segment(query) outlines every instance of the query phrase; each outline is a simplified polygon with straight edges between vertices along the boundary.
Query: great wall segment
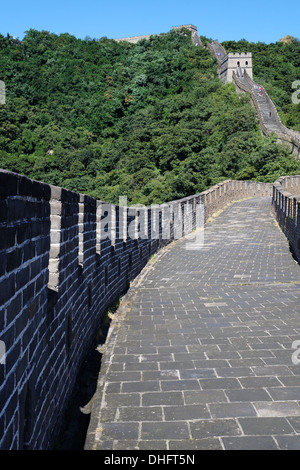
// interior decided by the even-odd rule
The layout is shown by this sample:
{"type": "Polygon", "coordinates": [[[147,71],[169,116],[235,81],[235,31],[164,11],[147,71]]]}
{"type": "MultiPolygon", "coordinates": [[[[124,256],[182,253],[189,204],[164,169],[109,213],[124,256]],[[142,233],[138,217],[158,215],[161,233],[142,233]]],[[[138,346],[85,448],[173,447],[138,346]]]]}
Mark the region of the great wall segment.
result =
{"type": "Polygon", "coordinates": [[[216,213],[220,212],[233,201],[242,199],[273,196],[274,213],[291,241],[296,255],[300,259],[299,245],[300,233],[300,200],[286,191],[299,194],[300,188],[300,177],[282,178],[276,185],[243,181],[225,181],[202,193],[169,203],[159,209],[158,218],[153,218],[150,208],[131,208],[114,206],[74,192],[35,181],[20,175],[0,170],[1,208],[0,267],[1,319],[2,325],[1,340],[6,346],[6,361],[1,366],[2,381],[0,389],[2,434],[0,449],[46,449],[52,446],[79,367],[93,340],[103,317],[109,306],[126,293],[131,283],[146,265],[152,255],[173,241],[187,235],[197,228],[197,207],[202,206],[205,224],[216,213]],[[163,222],[166,213],[171,215],[169,232],[163,222]],[[143,233],[137,232],[137,224],[143,217],[144,221],[143,233]],[[110,223],[111,237],[102,237],[110,223]]]}
{"type": "MultiPolygon", "coordinates": [[[[197,28],[197,27],[191,24],[187,24],[185,25],[178,26],[174,26],[173,25],[172,30],[177,31],[182,29],[183,28],[188,30],[191,31],[191,38],[193,43],[197,46],[202,46],[202,43],[198,35],[197,28]]],[[[143,35],[141,36],[135,36],[131,37],[119,38],[115,39],[116,42],[126,41],[127,42],[135,44],[142,40],[148,40],[150,39],[152,35],[143,35]]]]}
{"type": "MultiPolygon", "coordinates": [[[[0,412],[0,450],[30,449],[39,450],[52,448],[59,431],[63,414],[72,391],[79,368],[91,346],[110,306],[129,291],[131,284],[140,274],[154,254],[200,229],[197,208],[202,207],[204,225],[208,227],[211,219],[235,201],[246,200],[253,201],[260,206],[259,200],[272,201],[272,213],[288,240],[294,258],[300,262],[300,176],[282,177],[273,184],[250,181],[225,181],[202,193],[167,203],[157,209],[117,206],[96,200],[88,196],[36,181],[18,174],[0,170],[0,323],[1,327],[0,346],[0,401],[2,405],[0,412]],[[1,345],[5,345],[5,358],[2,354],[1,345]]],[[[232,80],[238,90],[250,93],[257,110],[264,134],[274,131],[282,140],[291,142],[299,153],[298,133],[283,127],[274,105],[264,90],[252,80],[252,57],[248,54],[227,54],[220,44],[216,42],[207,45],[217,58],[221,80],[225,83],[232,80]]],[[[93,448],[101,444],[98,409],[95,401],[94,416],[85,448],[93,448]],[[98,427],[93,429],[95,421],[98,427]]],[[[284,433],[298,439],[299,435],[290,422],[279,422],[285,425],[284,433]]],[[[291,368],[285,386],[297,379],[297,370],[291,368]]],[[[197,30],[193,25],[184,25],[194,33],[194,44],[199,45],[197,30]]],[[[132,422],[127,430],[138,436],[136,422],[132,422]]],[[[111,430],[123,429],[118,420],[111,422],[111,430]]],[[[155,428],[147,423],[142,430],[145,435],[155,428]]],[[[292,393],[298,391],[291,387],[279,392],[292,393]]],[[[243,248],[247,249],[247,234],[242,238],[243,248]]],[[[295,403],[291,415],[299,416],[295,403]]],[[[174,429],[174,418],[169,419],[170,428],[174,429]]],[[[166,421],[159,432],[167,432],[166,421]]],[[[135,394],[134,399],[141,398],[141,390],[135,394]]],[[[176,412],[167,406],[166,413],[176,412]]],[[[293,324],[293,335],[299,331],[293,324]]],[[[176,413],[182,412],[181,403],[176,413]]],[[[183,370],[181,378],[189,373],[183,370]]],[[[211,417],[202,410],[206,419],[211,417]]],[[[183,425],[184,433],[189,428],[183,425]]]]}
{"type": "Polygon", "coordinates": [[[227,53],[221,44],[216,41],[207,44],[208,48],[216,58],[218,63],[218,72],[220,80],[224,83],[234,83],[238,93],[249,93],[253,104],[258,114],[261,130],[264,135],[274,133],[278,136],[278,140],[289,144],[292,153],[298,158],[300,158],[300,132],[286,128],[282,123],[277,111],[276,107],[269,96],[264,87],[253,81],[252,56],[251,52],[237,53],[227,53]]]}

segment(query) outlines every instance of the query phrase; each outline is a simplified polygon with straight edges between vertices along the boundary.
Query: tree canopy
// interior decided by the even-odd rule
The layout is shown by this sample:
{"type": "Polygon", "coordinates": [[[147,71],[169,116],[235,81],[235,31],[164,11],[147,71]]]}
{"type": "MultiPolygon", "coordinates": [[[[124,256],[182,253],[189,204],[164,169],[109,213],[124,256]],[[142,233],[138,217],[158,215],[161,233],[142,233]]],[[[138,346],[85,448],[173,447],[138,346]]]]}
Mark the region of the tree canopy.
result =
{"type": "MultiPolygon", "coordinates": [[[[59,35],[30,29],[22,41],[0,35],[0,78],[6,84],[6,105],[0,107],[0,167],[23,174],[35,179],[67,188],[110,202],[117,203],[119,196],[126,195],[130,203],[152,204],[165,202],[199,192],[225,179],[250,179],[270,182],[285,174],[300,174],[300,164],[290,153],[288,147],[276,143],[276,137],[261,137],[258,120],[248,95],[237,95],[232,84],[223,85],[218,78],[216,61],[208,50],[193,45],[188,35],[176,30],[135,43],[119,42],[105,38],[80,40],[68,34],[59,35]]],[[[299,43],[270,45],[223,43],[227,51],[236,51],[242,46],[254,52],[255,76],[264,85],[279,108],[285,124],[299,130],[299,109],[289,103],[290,79],[299,78],[300,52],[299,43]]]]}

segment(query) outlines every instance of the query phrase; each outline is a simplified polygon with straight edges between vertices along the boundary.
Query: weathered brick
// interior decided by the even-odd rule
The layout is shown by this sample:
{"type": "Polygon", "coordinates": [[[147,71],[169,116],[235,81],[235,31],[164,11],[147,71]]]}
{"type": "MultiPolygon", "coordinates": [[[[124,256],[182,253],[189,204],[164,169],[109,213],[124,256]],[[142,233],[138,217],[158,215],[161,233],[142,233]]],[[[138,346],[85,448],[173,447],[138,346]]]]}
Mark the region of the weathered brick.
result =
{"type": "Polygon", "coordinates": [[[21,220],[24,218],[24,211],[26,202],[23,200],[16,197],[14,198],[9,198],[7,201],[7,212],[8,222],[13,222],[21,220]]]}
{"type": "Polygon", "coordinates": [[[17,242],[18,244],[22,244],[25,241],[31,238],[31,227],[30,223],[26,222],[28,223],[18,224],[17,227],[17,242]]]}
{"type": "Polygon", "coordinates": [[[23,252],[21,248],[15,248],[14,250],[8,253],[7,254],[6,268],[7,272],[8,273],[16,269],[21,266],[22,262],[23,252]]]}
{"type": "Polygon", "coordinates": [[[0,223],[5,222],[7,222],[8,214],[7,201],[5,200],[0,199],[0,223]]]}
{"type": "Polygon", "coordinates": [[[16,282],[16,292],[23,288],[29,282],[30,278],[30,266],[28,265],[25,267],[22,266],[15,274],[16,282]]]}
{"type": "Polygon", "coordinates": [[[29,283],[31,284],[26,285],[25,289],[23,291],[23,305],[25,305],[33,298],[34,294],[34,282],[29,283]]]}
{"type": "Polygon", "coordinates": [[[1,227],[0,230],[0,251],[2,250],[6,250],[14,246],[16,241],[16,232],[17,230],[15,226],[11,226],[13,227],[1,227]]]}
{"type": "MultiPolygon", "coordinates": [[[[22,295],[20,292],[18,295],[14,297],[7,307],[6,310],[6,325],[8,325],[13,322],[15,322],[16,316],[20,313],[22,305],[22,295]]],[[[19,330],[18,334],[16,330],[16,336],[18,336],[20,332],[19,330]]],[[[16,322],[15,325],[16,327],[16,322]]]]}
{"type": "Polygon", "coordinates": [[[0,305],[4,305],[8,300],[14,296],[15,292],[15,274],[13,273],[9,275],[8,275],[3,279],[0,282],[0,305]]]}
{"type": "Polygon", "coordinates": [[[2,251],[1,253],[0,251],[0,277],[4,275],[6,272],[6,266],[7,256],[6,252],[2,251]]]}
{"type": "Polygon", "coordinates": [[[14,173],[9,172],[1,169],[0,172],[0,196],[3,197],[10,196],[10,195],[14,196],[18,194],[18,185],[20,176],[14,173]]]}
{"type": "Polygon", "coordinates": [[[27,243],[24,244],[23,249],[23,261],[24,263],[30,260],[35,257],[36,244],[34,241],[30,240],[28,240],[27,243]]]}

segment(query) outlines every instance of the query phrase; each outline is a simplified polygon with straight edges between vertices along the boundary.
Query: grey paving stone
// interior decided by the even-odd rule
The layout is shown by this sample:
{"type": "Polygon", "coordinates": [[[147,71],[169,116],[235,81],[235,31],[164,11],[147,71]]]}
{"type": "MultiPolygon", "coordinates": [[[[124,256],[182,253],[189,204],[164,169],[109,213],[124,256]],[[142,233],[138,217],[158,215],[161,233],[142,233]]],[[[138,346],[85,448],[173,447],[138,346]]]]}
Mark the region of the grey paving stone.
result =
{"type": "Polygon", "coordinates": [[[204,439],[200,439],[182,440],[171,440],[169,443],[169,451],[178,450],[185,450],[189,451],[198,450],[223,450],[222,443],[221,445],[220,439],[216,438],[208,438],[204,439]]]}
{"type": "Polygon", "coordinates": [[[190,379],[209,378],[216,377],[216,373],[214,369],[210,369],[209,368],[205,369],[201,369],[185,370],[180,371],[180,378],[183,379],[190,379]]]}
{"type": "Polygon", "coordinates": [[[143,381],[151,380],[149,381],[156,380],[164,380],[164,381],[168,380],[172,380],[172,381],[180,379],[179,374],[180,376],[180,372],[177,370],[166,370],[162,371],[147,371],[143,372],[142,377],[143,381]]]}
{"type": "Polygon", "coordinates": [[[133,440],[127,439],[129,440],[115,440],[113,443],[113,450],[121,451],[124,450],[132,451],[133,450],[139,450],[139,443],[137,440],[133,440]]]}
{"type": "Polygon", "coordinates": [[[139,406],[140,404],[140,396],[137,392],[136,394],[131,393],[121,394],[111,393],[107,398],[107,406],[108,408],[112,408],[122,406],[139,406]]]}
{"type": "Polygon", "coordinates": [[[128,382],[135,381],[139,381],[141,377],[141,376],[140,372],[110,372],[107,376],[107,381],[110,382],[116,382],[121,383],[119,382],[130,381],[128,382]]]}
{"type": "Polygon", "coordinates": [[[287,367],[279,365],[276,365],[272,366],[267,366],[259,367],[261,366],[253,367],[253,372],[254,372],[256,376],[278,376],[280,375],[285,376],[289,376],[293,375],[289,367],[287,367]]]}
{"type": "Polygon", "coordinates": [[[293,429],[289,423],[287,419],[279,417],[256,417],[252,418],[239,418],[239,422],[243,431],[247,435],[274,435],[289,434],[293,433],[293,429]]]}
{"type": "Polygon", "coordinates": [[[300,436],[298,435],[296,436],[276,436],[276,440],[278,444],[280,450],[300,450],[300,436]]]}
{"type": "Polygon", "coordinates": [[[252,358],[274,358],[274,356],[273,352],[269,349],[266,349],[262,350],[244,350],[246,351],[241,350],[239,353],[241,358],[243,359],[252,358]]]}
{"type": "Polygon", "coordinates": [[[282,386],[284,387],[273,388],[267,389],[268,392],[273,399],[278,401],[283,400],[296,400],[300,401],[300,387],[291,387],[285,386],[287,387],[282,386]]]}
{"type": "Polygon", "coordinates": [[[160,441],[147,440],[143,440],[139,442],[138,447],[139,445],[139,450],[167,450],[168,443],[166,442],[168,441],[158,440],[160,441]]]}
{"type": "Polygon", "coordinates": [[[210,413],[205,405],[185,405],[183,406],[179,406],[175,407],[175,406],[164,407],[164,415],[166,421],[179,420],[191,420],[205,418],[210,418],[210,413]]]}
{"type": "Polygon", "coordinates": [[[98,441],[96,446],[96,450],[113,450],[114,442],[113,440],[106,441],[104,440],[100,440],[102,441],[98,441]]]}
{"type": "Polygon", "coordinates": [[[173,421],[169,422],[142,422],[141,438],[142,440],[149,439],[153,439],[154,435],[158,439],[189,439],[189,431],[188,426],[186,422],[178,421],[173,421]]]}
{"type": "Polygon", "coordinates": [[[216,368],[216,373],[218,377],[234,377],[238,378],[243,377],[254,376],[254,374],[250,367],[227,367],[223,368],[216,368]]]}
{"type": "Polygon", "coordinates": [[[201,420],[195,421],[190,423],[191,433],[194,439],[200,439],[213,437],[232,436],[237,436],[242,434],[241,430],[236,420],[234,419],[218,419],[214,420],[201,420]]]}
{"type": "Polygon", "coordinates": [[[155,381],[141,381],[139,382],[126,382],[122,383],[121,391],[122,393],[133,392],[143,392],[160,391],[160,387],[159,382],[155,381]]]}
{"type": "Polygon", "coordinates": [[[203,360],[195,360],[193,361],[196,369],[206,369],[208,368],[213,369],[217,367],[230,367],[229,361],[228,361],[224,359],[207,359],[203,360]]]}
{"type": "Polygon", "coordinates": [[[195,369],[194,364],[192,360],[190,361],[162,362],[160,362],[160,370],[178,370],[195,369]]]}
{"type": "Polygon", "coordinates": [[[205,359],[205,353],[203,352],[186,352],[176,353],[175,351],[174,356],[174,361],[178,362],[191,361],[195,361],[205,359]]]}
{"type": "Polygon", "coordinates": [[[102,409],[101,412],[101,423],[110,422],[114,422],[116,417],[116,412],[117,414],[118,409],[114,407],[109,407],[111,408],[102,409]]]}
{"type": "Polygon", "coordinates": [[[137,371],[141,372],[148,371],[155,371],[159,370],[159,366],[157,362],[146,362],[142,361],[144,362],[135,363],[131,363],[125,364],[125,371],[137,371]]]}
{"type": "Polygon", "coordinates": [[[228,366],[233,368],[242,366],[241,365],[241,363],[245,366],[251,366],[249,367],[258,366],[264,366],[266,363],[264,359],[257,357],[255,358],[248,358],[238,359],[228,360],[228,366]]]}
{"type": "MultiPolygon", "coordinates": [[[[237,359],[241,358],[242,354],[242,352],[240,353],[237,351],[208,351],[206,355],[208,359],[224,359],[228,360],[237,359]]],[[[214,332],[214,336],[216,337],[216,335],[214,332]]],[[[217,343],[217,338],[216,341],[217,343]]]]}
{"type": "Polygon", "coordinates": [[[110,440],[131,439],[138,439],[139,427],[138,423],[129,422],[123,423],[102,423],[102,433],[101,440],[110,440]]]}
{"type": "Polygon", "coordinates": [[[278,450],[279,448],[273,438],[269,436],[240,436],[236,437],[225,437],[221,439],[224,445],[225,450],[278,450]]]}
{"type": "Polygon", "coordinates": [[[169,392],[165,393],[161,392],[155,392],[151,393],[146,393],[142,394],[142,406],[165,405],[182,405],[184,404],[183,395],[181,392],[169,392]]]}
{"type": "Polygon", "coordinates": [[[259,388],[278,387],[282,386],[281,380],[278,379],[280,378],[274,377],[249,377],[244,378],[240,378],[239,381],[241,384],[243,388],[251,389],[252,388],[259,388]]]}
{"type": "Polygon", "coordinates": [[[231,402],[243,402],[264,401],[272,401],[272,399],[265,389],[260,388],[256,389],[252,388],[250,389],[230,390],[226,390],[226,394],[228,398],[231,402]]]}
{"type": "Polygon", "coordinates": [[[213,418],[229,418],[233,417],[252,416],[257,416],[256,410],[251,403],[241,402],[233,402],[229,403],[213,404],[208,405],[210,411],[213,418]]]}
{"type": "Polygon", "coordinates": [[[298,403],[290,401],[285,402],[281,402],[275,401],[277,402],[254,402],[253,404],[257,412],[258,416],[266,417],[279,416],[277,417],[284,416],[282,417],[295,416],[300,416],[300,407],[298,403]]]}
{"type": "Polygon", "coordinates": [[[133,407],[123,407],[118,409],[118,421],[136,421],[140,422],[145,421],[159,421],[163,419],[163,413],[161,407],[133,407]]]}
{"type": "Polygon", "coordinates": [[[196,380],[176,380],[172,381],[161,381],[161,387],[162,391],[166,391],[185,390],[200,390],[200,386],[198,381],[196,380]]]}
{"type": "Polygon", "coordinates": [[[210,390],[208,391],[185,391],[184,394],[184,400],[186,405],[193,404],[202,404],[217,403],[228,402],[228,400],[223,390],[210,390]]]}
{"type": "Polygon", "coordinates": [[[113,383],[107,382],[106,385],[106,392],[107,394],[112,393],[120,393],[121,391],[121,383],[117,382],[111,382],[113,383]]]}
{"type": "Polygon", "coordinates": [[[236,378],[215,378],[211,379],[200,379],[199,381],[201,386],[203,390],[207,390],[207,389],[211,390],[222,389],[236,389],[241,388],[241,386],[239,382],[236,378]]]}
{"type": "Polygon", "coordinates": [[[300,433],[300,417],[288,417],[288,421],[291,425],[295,431],[296,433],[300,433]]]}
{"type": "Polygon", "coordinates": [[[300,382],[299,377],[297,376],[291,376],[289,377],[278,377],[278,379],[280,382],[280,386],[284,385],[285,386],[289,387],[290,386],[299,386],[300,382]]]}

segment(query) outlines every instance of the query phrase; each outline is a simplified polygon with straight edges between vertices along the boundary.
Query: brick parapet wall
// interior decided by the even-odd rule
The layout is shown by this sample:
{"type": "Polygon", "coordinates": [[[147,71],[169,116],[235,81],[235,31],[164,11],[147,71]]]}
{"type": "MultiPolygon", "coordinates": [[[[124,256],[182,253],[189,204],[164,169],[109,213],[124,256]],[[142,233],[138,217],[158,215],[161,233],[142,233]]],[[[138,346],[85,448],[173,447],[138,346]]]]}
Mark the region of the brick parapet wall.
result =
{"type": "Polygon", "coordinates": [[[300,176],[280,177],[273,185],[273,193],[272,208],[275,216],[282,230],[288,239],[290,244],[291,249],[296,259],[300,262],[300,176]]]}
{"type": "Polygon", "coordinates": [[[138,36],[122,38],[115,39],[116,42],[120,42],[124,41],[136,44],[138,42],[144,39],[147,40],[149,40],[151,36],[152,35],[141,35],[143,36],[138,36]]]}
{"type": "Polygon", "coordinates": [[[67,190],[35,181],[20,175],[0,170],[0,320],[1,330],[0,339],[6,346],[5,364],[0,364],[0,449],[48,449],[52,446],[57,433],[80,366],[92,344],[104,313],[121,296],[126,292],[131,282],[140,272],[151,256],[168,243],[192,232],[199,224],[197,217],[197,207],[205,208],[205,221],[232,201],[248,197],[271,196],[272,185],[254,182],[236,181],[225,181],[202,193],[156,207],[133,208],[116,206],[67,190]],[[105,238],[105,232],[111,236],[105,238]]]}
{"type": "Polygon", "coordinates": [[[294,176],[290,176],[280,177],[275,183],[276,188],[278,185],[286,191],[290,193],[294,196],[300,196],[300,176],[296,175],[294,176]]]}

